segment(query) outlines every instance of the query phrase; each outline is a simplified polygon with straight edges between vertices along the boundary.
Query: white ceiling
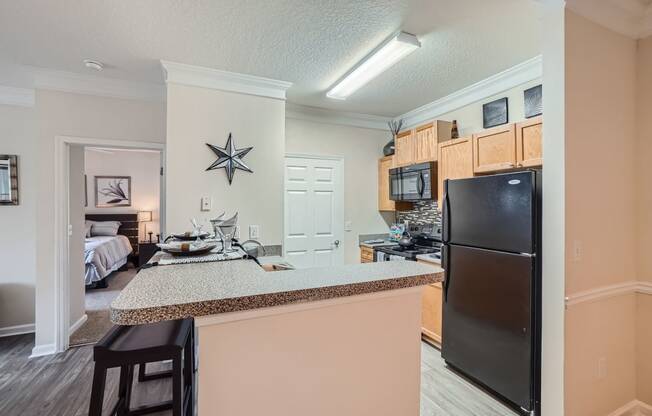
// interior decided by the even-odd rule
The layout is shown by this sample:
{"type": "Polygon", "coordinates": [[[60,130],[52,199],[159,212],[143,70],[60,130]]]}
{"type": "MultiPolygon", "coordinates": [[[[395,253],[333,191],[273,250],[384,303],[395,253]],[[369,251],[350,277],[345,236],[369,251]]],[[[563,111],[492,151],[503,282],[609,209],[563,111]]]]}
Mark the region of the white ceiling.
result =
{"type": "Polygon", "coordinates": [[[537,3],[531,0],[183,0],[55,0],[16,0],[0,2],[0,58],[6,62],[84,73],[92,73],[81,65],[84,58],[94,58],[107,64],[102,76],[130,80],[162,83],[160,59],[294,82],[288,93],[288,102],[337,110],[388,116],[396,116],[435,100],[540,54],[540,27],[537,3]],[[380,42],[397,30],[404,30],[418,35],[424,46],[361,89],[346,101],[334,101],[325,97],[326,90],[380,42]]]}

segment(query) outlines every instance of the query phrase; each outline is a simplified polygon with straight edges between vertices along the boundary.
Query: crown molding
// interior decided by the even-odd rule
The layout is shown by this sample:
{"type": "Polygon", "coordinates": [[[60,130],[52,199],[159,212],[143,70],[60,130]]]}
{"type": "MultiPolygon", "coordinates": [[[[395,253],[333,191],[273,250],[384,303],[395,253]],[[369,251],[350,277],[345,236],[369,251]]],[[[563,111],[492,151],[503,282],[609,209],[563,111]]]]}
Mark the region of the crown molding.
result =
{"type": "Polygon", "coordinates": [[[255,76],[173,62],[161,60],[166,83],[172,83],[213,89],[265,97],[284,100],[286,99],[286,92],[293,84],[289,82],[276,80],[255,76]]]}
{"type": "Polygon", "coordinates": [[[100,96],[113,98],[152,101],[163,101],[165,97],[165,90],[163,85],[151,83],[137,82],[70,72],[37,68],[29,69],[32,75],[34,88],[72,93],[100,96]]]}
{"type": "Polygon", "coordinates": [[[5,105],[19,106],[26,107],[34,107],[35,103],[35,93],[34,89],[26,88],[20,88],[0,85],[0,104],[5,105]]]}
{"type": "Polygon", "coordinates": [[[449,95],[408,112],[396,118],[404,120],[405,127],[410,128],[427,121],[433,120],[442,115],[508,90],[522,84],[542,77],[542,56],[539,55],[504,71],[464,88],[449,95]]]}
{"type": "Polygon", "coordinates": [[[638,0],[607,0],[603,1],[585,0],[566,0],[566,7],[576,13],[613,31],[634,39],[644,38],[652,34],[652,5],[647,6],[638,0]]]}
{"type": "Polygon", "coordinates": [[[652,295],[652,282],[634,281],[629,281],[622,283],[600,287],[576,293],[566,297],[566,306],[568,307],[587,302],[596,301],[633,293],[638,293],[652,295]]]}
{"type": "Polygon", "coordinates": [[[387,130],[387,122],[392,118],[366,114],[349,112],[344,112],[314,107],[300,105],[291,103],[286,103],[286,118],[305,120],[319,123],[341,125],[362,128],[383,130],[387,130]]]}

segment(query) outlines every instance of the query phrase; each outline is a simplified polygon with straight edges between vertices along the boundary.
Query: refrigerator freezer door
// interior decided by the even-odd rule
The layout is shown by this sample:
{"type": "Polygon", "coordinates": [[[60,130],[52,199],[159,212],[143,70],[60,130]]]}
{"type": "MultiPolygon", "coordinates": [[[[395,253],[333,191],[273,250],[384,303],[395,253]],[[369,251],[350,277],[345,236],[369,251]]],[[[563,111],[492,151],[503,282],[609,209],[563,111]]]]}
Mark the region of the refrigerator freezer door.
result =
{"type": "Polygon", "coordinates": [[[443,241],[447,243],[519,253],[533,253],[535,249],[535,237],[533,233],[536,204],[535,173],[531,171],[513,173],[446,181],[445,186],[443,225],[443,241]]]}
{"type": "Polygon", "coordinates": [[[446,281],[444,289],[442,355],[446,362],[516,404],[530,410],[533,389],[532,358],[533,351],[532,316],[532,287],[535,258],[528,256],[453,245],[446,247],[446,281]]]}

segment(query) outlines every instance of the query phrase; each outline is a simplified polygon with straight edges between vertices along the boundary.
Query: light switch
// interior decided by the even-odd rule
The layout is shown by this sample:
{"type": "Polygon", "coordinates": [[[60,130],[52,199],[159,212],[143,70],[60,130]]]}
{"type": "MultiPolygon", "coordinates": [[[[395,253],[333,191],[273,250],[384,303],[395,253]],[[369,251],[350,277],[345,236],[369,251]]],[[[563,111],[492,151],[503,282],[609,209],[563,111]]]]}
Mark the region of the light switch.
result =
{"type": "Polygon", "coordinates": [[[259,239],[260,237],[260,229],[259,225],[250,225],[249,228],[249,238],[252,239],[259,239]]]}
{"type": "Polygon", "coordinates": [[[208,196],[203,196],[201,199],[201,211],[210,211],[212,207],[212,198],[208,196]]]}
{"type": "Polygon", "coordinates": [[[344,230],[348,232],[348,231],[352,231],[352,221],[348,220],[344,222],[344,230]]]}

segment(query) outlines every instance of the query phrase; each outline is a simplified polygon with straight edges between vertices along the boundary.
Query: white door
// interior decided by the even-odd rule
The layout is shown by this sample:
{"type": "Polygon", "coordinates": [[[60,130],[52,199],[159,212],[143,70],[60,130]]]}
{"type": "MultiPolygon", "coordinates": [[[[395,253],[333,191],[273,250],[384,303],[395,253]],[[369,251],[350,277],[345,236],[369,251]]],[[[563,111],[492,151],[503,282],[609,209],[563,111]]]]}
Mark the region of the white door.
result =
{"type": "Polygon", "coordinates": [[[285,161],[284,214],[284,242],[283,249],[286,260],[298,268],[327,266],[343,264],[343,236],[344,220],[342,166],[342,160],[286,156],[285,161]]]}

